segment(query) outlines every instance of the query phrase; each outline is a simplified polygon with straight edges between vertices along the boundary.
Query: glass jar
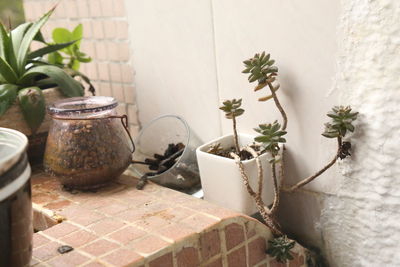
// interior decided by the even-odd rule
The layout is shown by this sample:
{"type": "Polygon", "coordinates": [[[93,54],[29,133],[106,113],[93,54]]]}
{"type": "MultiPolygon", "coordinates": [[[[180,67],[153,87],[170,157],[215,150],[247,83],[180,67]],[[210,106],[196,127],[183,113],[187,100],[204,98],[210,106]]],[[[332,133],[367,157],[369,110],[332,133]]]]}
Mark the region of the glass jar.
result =
{"type": "Polygon", "coordinates": [[[134,150],[134,144],[127,128],[127,115],[118,116],[115,109],[118,104],[114,97],[94,96],[92,97],[79,97],[66,99],[56,102],[48,107],[48,111],[53,120],[47,140],[44,162],[45,171],[60,179],[61,183],[68,188],[86,189],[99,187],[118,177],[124,172],[131,162],[131,156],[134,150]]]}

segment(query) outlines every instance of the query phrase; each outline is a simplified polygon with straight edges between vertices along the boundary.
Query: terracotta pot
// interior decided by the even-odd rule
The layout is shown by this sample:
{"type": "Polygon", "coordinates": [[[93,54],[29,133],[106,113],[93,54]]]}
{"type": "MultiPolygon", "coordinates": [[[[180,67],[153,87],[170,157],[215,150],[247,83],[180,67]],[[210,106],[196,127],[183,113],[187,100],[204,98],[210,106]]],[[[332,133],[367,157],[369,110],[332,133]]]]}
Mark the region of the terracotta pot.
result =
{"type": "MultiPolygon", "coordinates": [[[[25,120],[22,113],[20,106],[15,102],[0,118],[0,127],[10,128],[21,132],[27,136],[29,141],[28,150],[28,154],[29,160],[31,164],[38,164],[42,162],[45,148],[46,141],[51,121],[50,117],[47,113],[43,122],[36,133],[32,134],[31,130],[25,120]]],[[[47,105],[61,99],[66,98],[57,88],[44,89],[43,92],[47,105]]]]}

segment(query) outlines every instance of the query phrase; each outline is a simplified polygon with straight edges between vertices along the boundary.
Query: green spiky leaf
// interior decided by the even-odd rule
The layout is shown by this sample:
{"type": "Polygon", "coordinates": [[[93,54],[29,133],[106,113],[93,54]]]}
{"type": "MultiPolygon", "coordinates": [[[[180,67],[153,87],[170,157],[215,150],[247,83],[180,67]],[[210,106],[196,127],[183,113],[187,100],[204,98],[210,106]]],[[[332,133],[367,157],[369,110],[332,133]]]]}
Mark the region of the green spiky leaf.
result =
{"type": "Polygon", "coordinates": [[[17,92],[18,88],[16,85],[10,84],[1,84],[0,87],[0,116],[4,114],[7,110],[14,102],[17,96],[17,92]]]}

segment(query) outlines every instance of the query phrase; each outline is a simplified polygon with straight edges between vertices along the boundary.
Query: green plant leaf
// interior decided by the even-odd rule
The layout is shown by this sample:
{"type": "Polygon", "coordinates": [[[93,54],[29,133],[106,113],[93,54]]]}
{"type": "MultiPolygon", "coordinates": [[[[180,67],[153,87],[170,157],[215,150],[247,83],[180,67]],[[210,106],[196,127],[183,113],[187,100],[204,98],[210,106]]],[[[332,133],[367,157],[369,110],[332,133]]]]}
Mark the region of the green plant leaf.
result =
{"type": "Polygon", "coordinates": [[[64,57],[58,52],[53,52],[48,55],[48,62],[55,65],[63,65],[63,63],[64,57]]]}
{"type": "Polygon", "coordinates": [[[8,48],[7,48],[10,44],[9,36],[8,35],[6,30],[5,29],[3,24],[1,22],[0,25],[0,57],[4,59],[4,60],[8,60],[7,59],[8,48]]]}
{"type": "Polygon", "coordinates": [[[71,41],[71,42],[55,44],[49,45],[29,53],[28,58],[29,59],[33,59],[39,57],[41,57],[47,54],[60,50],[69,46],[75,43],[75,41],[71,41]]]}
{"type": "Polygon", "coordinates": [[[38,33],[43,25],[44,25],[54,10],[52,9],[43,16],[37,21],[32,24],[27,31],[24,36],[21,42],[21,44],[18,51],[16,51],[17,57],[17,63],[19,71],[21,74],[24,72],[25,66],[27,60],[27,56],[30,45],[32,41],[38,33]]]}
{"type": "Polygon", "coordinates": [[[52,33],[52,37],[54,42],[59,43],[65,43],[70,42],[74,40],[70,31],[65,28],[55,28],[52,33]]]}
{"type": "Polygon", "coordinates": [[[71,68],[74,70],[78,71],[80,66],[80,64],[79,60],[74,60],[73,59],[71,68]]]}
{"type": "Polygon", "coordinates": [[[66,96],[70,97],[83,96],[84,92],[81,84],[66,73],[65,71],[58,67],[50,65],[44,65],[42,66],[36,66],[28,70],[21,78],[19,82],[23,84],[30,81],[31,79],[39,74],[44,74],[53,79],[55,83],[59,86],[62,93],[66,96]]]}
{"type": "Polygon", "coordinates": [[[6,111],[14,102],[16,98],[17,94],[18,87],[16,85],[10,84],[1,84],[0,87],[0,116],[2,116],[6,111]]]}
{"type": "Polygon", "coordinates": [[[0,74],[8,83],[12,83],[12,84],[16,83],[17,79],[18,79],[16,74],[12,68],[4,59],[0,57],[0,74]]]}
{"type": "Polygon", "coordinates": [[[45,117],[45,100],[41,89],[37,87],[29,87],[19,91],[18,96],[19,101],[22,112],[27,123],[31,129],[33,133],[35,133],[43,121],[45,117]]]}
{"type": "Polygon", "coordinates": [[[11,32],[12,42],[13,48],[16,53],[18,53],[19,50],[23,39],[27,31],[32,25],[34,23],[28,22],[20,25],[13,30],[11,32]]]}
{"type": "Polygon", "coordinates": [[[72,32],[72,40],[77,40],[76,43],[77,48],[81,48],[80,47],[81,40],[83,36],[83,28],[82,24],[78,24],[74,29],[72,32]]]}

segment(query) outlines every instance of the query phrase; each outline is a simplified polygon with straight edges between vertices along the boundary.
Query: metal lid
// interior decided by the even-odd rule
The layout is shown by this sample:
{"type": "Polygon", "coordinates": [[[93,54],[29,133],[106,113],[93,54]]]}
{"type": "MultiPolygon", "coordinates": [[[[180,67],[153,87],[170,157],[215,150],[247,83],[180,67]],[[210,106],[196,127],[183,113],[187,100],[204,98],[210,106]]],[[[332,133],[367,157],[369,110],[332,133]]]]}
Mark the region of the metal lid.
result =
{"type": "Polygon", "coordinates": [[[18,162],[22,155],[26,150],[28,144],[28,140],[26,136],[20,132],[15,130],[0,127],[0,175],[1,175],[10,169],[14,164],[18,162]]]}

